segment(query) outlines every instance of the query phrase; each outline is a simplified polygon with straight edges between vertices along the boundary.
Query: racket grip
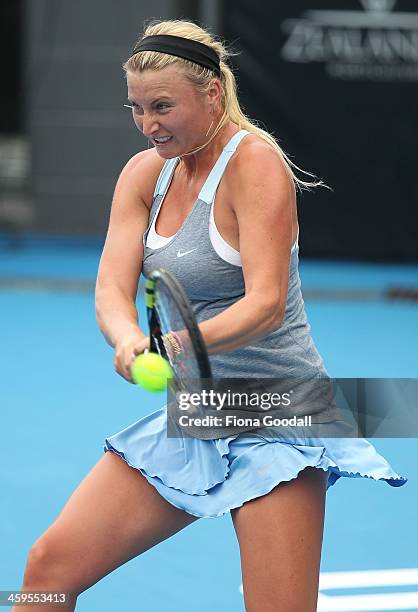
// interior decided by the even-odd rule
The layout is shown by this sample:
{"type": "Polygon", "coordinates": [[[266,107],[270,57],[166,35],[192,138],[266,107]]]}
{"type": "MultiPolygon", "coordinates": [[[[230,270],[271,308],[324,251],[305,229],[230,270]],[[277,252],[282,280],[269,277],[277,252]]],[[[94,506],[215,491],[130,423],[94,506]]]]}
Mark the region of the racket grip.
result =
{"type": "Polygon", "coordinates": [[[160,353],[159,348],[157,342],[154,336],[151,333],[150,340],[150,348],[145,350],[156,353],[160,353]]]}

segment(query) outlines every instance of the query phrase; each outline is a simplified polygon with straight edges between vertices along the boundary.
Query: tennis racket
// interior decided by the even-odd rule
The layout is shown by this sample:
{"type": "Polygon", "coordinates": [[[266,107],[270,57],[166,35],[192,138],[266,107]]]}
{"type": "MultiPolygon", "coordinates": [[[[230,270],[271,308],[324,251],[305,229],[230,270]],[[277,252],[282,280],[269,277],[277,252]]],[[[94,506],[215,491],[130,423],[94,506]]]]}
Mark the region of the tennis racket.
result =
{"type": "Polygon", "coordinates": [[[206,348],[189,301],[182,287],[172,274],[165,270],[159,269],[154,271],[146,282],[146,303],[147,315],[150,333],[150,351],[157,353],[169,361],[174,375],[169,388],[175,393],[180,391],[190,393],[198,392],[207,386],[212,377],[211,369],[206,348]]]}

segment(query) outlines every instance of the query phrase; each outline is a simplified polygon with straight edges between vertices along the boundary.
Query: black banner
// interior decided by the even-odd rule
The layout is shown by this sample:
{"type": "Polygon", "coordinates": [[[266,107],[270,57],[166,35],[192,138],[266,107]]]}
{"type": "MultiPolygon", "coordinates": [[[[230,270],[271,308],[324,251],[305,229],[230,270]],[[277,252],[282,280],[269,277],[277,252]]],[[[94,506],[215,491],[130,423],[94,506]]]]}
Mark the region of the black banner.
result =
{"type": "Polygon", "coordinates": [[[334,191],[319,189],[304,195],[299,205],[302,253],[315,257],[381,260],[418,260],[418,178],[417,174],[418,106],[418,4],[405,0],[342,0],[337,3],[327,0],[306,1],[282,0],[278,2],[241,0],[224,4],[223,34],[241,54],[232,59],[237,69],[240,98],[248,115],[257,120],[279,139],[281,145],[297,165],[323,179],[334,191]]]}

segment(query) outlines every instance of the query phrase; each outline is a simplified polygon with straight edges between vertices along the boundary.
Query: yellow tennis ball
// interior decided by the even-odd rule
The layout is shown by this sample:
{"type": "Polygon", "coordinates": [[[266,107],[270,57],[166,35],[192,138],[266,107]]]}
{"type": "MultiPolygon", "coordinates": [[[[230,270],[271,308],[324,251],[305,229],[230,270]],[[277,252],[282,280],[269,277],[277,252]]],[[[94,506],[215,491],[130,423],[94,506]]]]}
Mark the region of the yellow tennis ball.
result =
{"type": "Polygon", "coordinates": [[[164,391],[167,387],[167,380],[173,377],[172,370],[167,360],[155,353],[148,352],[140,355],[135,359],[131,367],[131,372],[134,383],[140,385],[145,389],[152,392],[159,392],[164,391]]]}

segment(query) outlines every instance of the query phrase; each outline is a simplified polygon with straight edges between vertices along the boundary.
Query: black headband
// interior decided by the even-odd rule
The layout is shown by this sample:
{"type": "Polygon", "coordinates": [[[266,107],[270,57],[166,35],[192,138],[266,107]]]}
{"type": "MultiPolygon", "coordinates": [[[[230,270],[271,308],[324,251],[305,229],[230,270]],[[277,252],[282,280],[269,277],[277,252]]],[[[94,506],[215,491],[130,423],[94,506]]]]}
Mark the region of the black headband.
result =
{"type": "Polygon", "coordinates": [[[142,51],[154,51],[179,57],[193,62],[211,70],[219,77],[221,76],[219,55],[208,46],[199,42],[186,38],[168,35],[155,35],[143,38],[134,48],[132,55],[142,51]]]}

